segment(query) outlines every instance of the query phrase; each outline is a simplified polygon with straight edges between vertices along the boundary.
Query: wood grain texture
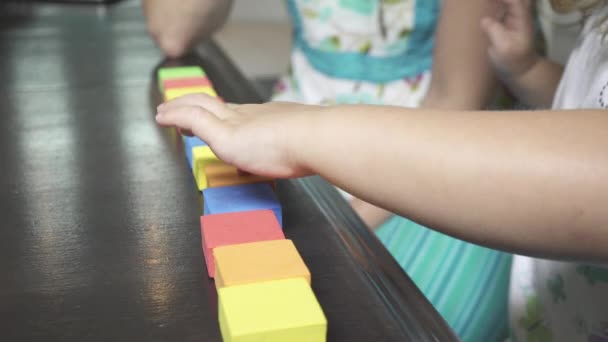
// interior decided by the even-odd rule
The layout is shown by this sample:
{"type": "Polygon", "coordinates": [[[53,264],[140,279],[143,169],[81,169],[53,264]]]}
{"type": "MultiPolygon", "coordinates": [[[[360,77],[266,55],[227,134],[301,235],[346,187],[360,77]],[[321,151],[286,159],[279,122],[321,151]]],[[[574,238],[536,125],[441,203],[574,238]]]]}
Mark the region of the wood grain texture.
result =
{"type": "MultiPolygon", "coordinates": [[[[85,7],[59,7],[43,16],[22,17],[18,20],[0,20],[0,164],[0,341],[220,341],[217,313],[217,295],[213,282],[208,279],[202,254],[199,218],[202,211],[199,195],[184,156],[181,141],[172,131],[157,127],[152,118],[159,96],[153,75],[162,59],[147,35],[139,9],[116,7],[106,11],[85,7]]],[[[283,207],[285,235],[294,242],[312,274],[313,289],[328,318],[328,341],[353,341],[454,340],[454,335],[373,235],[368,232],[337,193],[319,178],[278,182],[277,191],[283,207]]],[[[224,54],[210,41],[182,61],[162,64],[199,64],[205,69],[221,97],[233,102],[258,102],[262,100],[224,54]]]]}

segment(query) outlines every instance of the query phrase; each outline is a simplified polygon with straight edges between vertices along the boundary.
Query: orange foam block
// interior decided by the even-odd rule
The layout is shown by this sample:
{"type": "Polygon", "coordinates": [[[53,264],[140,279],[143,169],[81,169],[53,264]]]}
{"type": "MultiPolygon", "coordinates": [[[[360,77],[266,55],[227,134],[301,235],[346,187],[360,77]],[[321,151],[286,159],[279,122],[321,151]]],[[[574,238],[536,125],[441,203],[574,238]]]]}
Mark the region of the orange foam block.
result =
{"type": "Polygon", "coordinates": [[[292,241],[286,240],[275,240],[216,247],[213,251],[215,263],[215,284],[218,289],[225,287],[275,280],[295,278],[301,278],[310,284],[311,278],[310,273],[292,241]]]}
{"type": "Polygon", "coordinates": [[[259,176],[251,174],[247,174],[240,172],[236,167],[222,163],[215,163],[217,164],[212,164],[204,168],[204,172],[207,180],[207,187],[216,187],[246,184],[267,182],[273,186],[273,179],[268,177],[259,176]]]}
{"type": "Polygon", "coordinates": [[[217,247],[254,242],[270,240],[280,240],[285,238],[280,225],[273,211],[269,210],[258,210],[254,211],[248,211],[206,215],[201,217],[201,230],[203,250],[209,276],[213,278],[215,274],[215,264],[213,256],[213,249],[217,247]]]}

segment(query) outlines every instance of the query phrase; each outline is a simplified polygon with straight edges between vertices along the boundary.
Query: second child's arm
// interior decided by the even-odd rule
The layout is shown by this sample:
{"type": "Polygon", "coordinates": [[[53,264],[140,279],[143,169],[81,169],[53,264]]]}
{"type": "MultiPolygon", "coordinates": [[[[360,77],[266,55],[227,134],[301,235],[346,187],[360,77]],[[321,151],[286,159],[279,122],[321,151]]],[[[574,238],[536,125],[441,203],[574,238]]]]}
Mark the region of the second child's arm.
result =
{"type": "Polygon", "coordinates": [[[230,11],[233,0],[181,0],[177,1],[159,0],[143,0],[143,7],[148,31],[159,47],[168,57],[177,58],[188,52],[199,39],[209,36],[217,30],[225,21],[230,11]]]}
{"type": "Polygon", "coordinates": [[[482,20],[481,25],[483,29],[488,35],[490,42],[488,53],[500,78],[523,103],[536,108],[550,108],[555,93],[563,72],[563,67],[558,64],[540,56],[536,50],[535,45],[534,22],[532,16],[532,0],[501,0],[504,4],[504,13],[499,20],[492,17],[487,17],[482,20]]]}
{"type": "Polygon", "coordinates": [[[496,16],[498,12],[498,7],[494,1],[480,0],[469,0],[464,2],[460,0],[443,0],[440,17],[436,32],[436,37],[432,71],[432,78],[429,90],[422,104],[423,108],[442,109],[453,109],[472,110],[484,108],[489,101],[491,96],[495,89],[496,80],[490,64],[487,51],[488,47],[488,41],[487,37],[480,27],[479,23],[482,18],[496,16]]]}

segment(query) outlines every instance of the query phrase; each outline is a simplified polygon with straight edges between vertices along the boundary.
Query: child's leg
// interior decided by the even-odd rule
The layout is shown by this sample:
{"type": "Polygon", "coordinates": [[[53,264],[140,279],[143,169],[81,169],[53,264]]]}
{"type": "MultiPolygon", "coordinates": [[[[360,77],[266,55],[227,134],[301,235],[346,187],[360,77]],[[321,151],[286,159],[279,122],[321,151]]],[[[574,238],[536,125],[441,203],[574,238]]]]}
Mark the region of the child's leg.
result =
{"type": "Polygon", "coordinates": [[[503,341],[508,335],[507,327],[508,323],[507,306],[508,291],[511,263],[511,255],[506,253],[485,248],[433,231],[404,218],[395,216],[384,223],[377,231],[377,235],[402,267],[463,341],[503,341]]]}

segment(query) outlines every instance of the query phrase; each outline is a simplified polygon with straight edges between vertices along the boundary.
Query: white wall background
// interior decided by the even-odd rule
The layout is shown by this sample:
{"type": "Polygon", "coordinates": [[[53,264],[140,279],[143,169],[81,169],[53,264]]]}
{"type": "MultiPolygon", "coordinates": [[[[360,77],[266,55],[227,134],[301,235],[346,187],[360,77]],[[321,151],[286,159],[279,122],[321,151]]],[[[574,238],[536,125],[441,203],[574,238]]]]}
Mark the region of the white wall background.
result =
{"type": "Polygon", "coordinates": [[[291,30],[290,21],[283,0],[235,0],[233,8],[227,23],[221,31],[217,34],[216,39],[242,71],[250,78],[259,78],[276,77],[282,74],[287,68],[291,43],[291,30]]]}
{"type": "Polygon", "coordinates": [[[288,23],[289,19],[287,13],[284,0],[234,0],[234,4],[230,19],[231,21],[244,22],[277,22],[288,23]]]}

